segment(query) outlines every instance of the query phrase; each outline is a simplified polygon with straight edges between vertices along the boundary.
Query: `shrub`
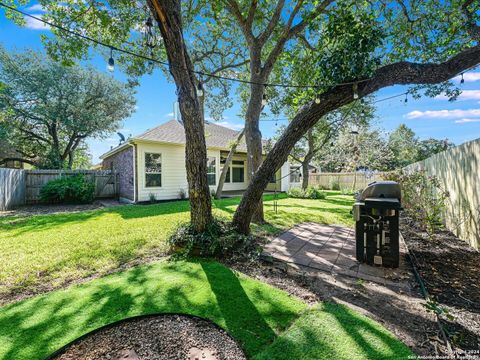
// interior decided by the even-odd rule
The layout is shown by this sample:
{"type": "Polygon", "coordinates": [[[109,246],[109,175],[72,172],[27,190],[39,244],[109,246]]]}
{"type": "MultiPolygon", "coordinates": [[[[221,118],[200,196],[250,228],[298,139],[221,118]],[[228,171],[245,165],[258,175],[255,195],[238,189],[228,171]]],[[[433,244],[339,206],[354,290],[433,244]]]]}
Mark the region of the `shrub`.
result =
{"type": "Polygon", "coordinates": [[[449,196],[449,192],[442,188],[437,177],[433,176],[429,176],[423,171],[419,171],[411,173],[407,173],[402,171],[397,171],[388,174],[387,179],[399,182],[402,189],[402,204],[407,214],[418,223],[427,233],[432,240],[436,231],[443,227],[443,215],[445,208],[445,202],[449,196]]]}
{"type": "Polygon", "coordinates": [[[45,203],[64,203],[68,204],[83,203],[89,203],[93,202],[95,193],[95,185],[91,182],[81,175],[77,175],[73,176],[66,176],[50,181],[41,188],[40,193],[40,200],[45,203]]]}
{"type": "Polygon", "coordinates": [[[257,244],[257,239],[251,235],[238,234],[229,222],[215,217],[213,221],[208,227],[204,233],[197,233],[193,228],[190,223],[181,224],[169,238],[168,243],[171,250],[186,256],[201,256],[223,258],[227,258],[230,260],[233,258],[244,258],[259,255],[261,249],[257,244]]]}
{"type": "Polygon", "coordinates": [[[295,188],[290,188],[287,192],[288,196],[294,198],[315,199],[325,199],[325,193],[324,193],[319,189],[315,187],[307,187],[307,189],[303,190],[304,189],[293,187],[295,188]]]}
{"type": "Polygon", "coordinates": [[[338,178],[331,178],[329,182],[329,186],[331,190],[334,190],[339,191],[340,189],[340,184],[338,178]]]}
{"type": "Polygon", "coordinates": [[[156,195],[153,193],[149,193],[149,202],[152,204],[156,203],[157,199],[156,200],[156,195]]]}
{"type": "Polygon", "coordinates": [[[179,190],[179,198],[183,200],[184,199],[186,199],[186,192],[183,188],[179,190]]]}

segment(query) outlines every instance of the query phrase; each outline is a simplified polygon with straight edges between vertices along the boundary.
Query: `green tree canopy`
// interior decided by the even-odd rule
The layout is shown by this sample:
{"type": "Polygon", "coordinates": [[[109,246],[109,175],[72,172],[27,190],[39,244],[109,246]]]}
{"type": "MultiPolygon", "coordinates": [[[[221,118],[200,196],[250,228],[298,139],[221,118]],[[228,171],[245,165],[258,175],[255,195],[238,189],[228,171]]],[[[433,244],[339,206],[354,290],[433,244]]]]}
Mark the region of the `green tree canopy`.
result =
{"type": "Polygon", "coordinates": [[[0,48],[0,81],[2,85],[0,92],[0,131],[9,144],[22,156],[16,159],[0,159],[0,161],[17,160],[42,168],[71,168],[75,163],[85,165],[85,161],[75,161],[75,155],[78,150],[83,158],[86,149],[85,139],[90,138],[104,138],[119,128],[122,120],[126,118],[133,112],[135,104],[134,93],[132,88],[116,80],[89,67],[83,68],[77,65],[64,66],[33,51],[9,54],[5,49],[0,48]]]}

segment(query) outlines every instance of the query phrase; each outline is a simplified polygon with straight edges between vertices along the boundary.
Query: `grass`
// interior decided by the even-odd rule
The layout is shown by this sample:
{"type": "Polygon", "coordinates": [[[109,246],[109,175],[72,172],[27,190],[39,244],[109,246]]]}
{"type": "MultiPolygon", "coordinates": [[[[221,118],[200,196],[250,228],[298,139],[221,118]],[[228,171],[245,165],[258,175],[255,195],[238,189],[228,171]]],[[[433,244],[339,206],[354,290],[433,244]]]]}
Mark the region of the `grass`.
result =
{"type": "Polygon", "coordinates": [[[296,320],[291,327],[277,338],[259,354],[255,356],[255,360],[280,359],[343,359],[347,360],[362,359],[407,359],[412,353],[407,347],[376,322],[342,305],[333,303],[322,303],[310,309],[296,320]]]}
{"type": "MultiPolygon", "coordinates": [[[[0,295],[30,290],[40,286],[47,287],[61,285],[67,281],[86,277],[93,274],[104,273],[137,258],[161,254],[166,251],[165,240],[179,223],[189,220],[189,209],[188,200],[150,205],[126,206],[76,213],[0,218],[0,295]]],[[[353,224],[349,211],[353,202],[351,196],[344,196],[337,192],[327,192],[328,196],[323,200],[292,199],[280,194],[278,202],[278,213],[273,212],[273,195],[265,195],[265,216],[269,224],[261,226],[254,226],[254,232],[274,234],[284,229],[305,221],[314,221],[322,223],[353,224]]],[[[239,202],[239,198],[216,200],[214,204],[216,214],[228,218],[232,216],[239,202]]]]}
{"type": "Polygon", "coordinates": [[[301,301],[276,288],[232,271],[220,264],[208,261],[194,262],[181,261],[177,262],[162,261],[141,266],[81,284],[9,305],[0,308],[0,359],[41,359],[65,344],[87,332],[109,323],[131,316],[162,312],[187,313],[212,320],[225,329],[237,340],[249,358],[266,359],[321,359],[334,354],[336,359],[353,359],[352,354],[361,359],[371,359],[370,355],[395,354],[395,358],[406,358],[410,353],[408,349],[377,323],[341,306],[327,304],[311,310],[301,301]]]}

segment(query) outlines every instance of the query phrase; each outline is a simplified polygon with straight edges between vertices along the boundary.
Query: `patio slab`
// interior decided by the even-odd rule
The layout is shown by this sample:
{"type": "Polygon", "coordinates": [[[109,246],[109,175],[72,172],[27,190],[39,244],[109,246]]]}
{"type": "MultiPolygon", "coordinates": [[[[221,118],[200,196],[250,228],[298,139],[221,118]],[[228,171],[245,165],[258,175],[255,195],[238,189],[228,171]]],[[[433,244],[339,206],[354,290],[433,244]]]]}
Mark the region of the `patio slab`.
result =
{"type": "Polygon", "coordinates": [[[401,259],[399,268],[394,269],[372,266],[358,262],[355,257],[355,234],[353,229],[344,226],[334,225],[327,225],[308,222],[300,224],[283,233],[264,247],[263,256],[274,261],[280,261],[296,268],[300,267],[313,271],[327,272],[336,275],[341,275],[374,282],[384,285],[394,286],[402,288],[410,288],[409,282],[405,281],[409,272],[406,266],[405,255],[406,250],[404,244],[400,243],[400,253],[401,259]]]}

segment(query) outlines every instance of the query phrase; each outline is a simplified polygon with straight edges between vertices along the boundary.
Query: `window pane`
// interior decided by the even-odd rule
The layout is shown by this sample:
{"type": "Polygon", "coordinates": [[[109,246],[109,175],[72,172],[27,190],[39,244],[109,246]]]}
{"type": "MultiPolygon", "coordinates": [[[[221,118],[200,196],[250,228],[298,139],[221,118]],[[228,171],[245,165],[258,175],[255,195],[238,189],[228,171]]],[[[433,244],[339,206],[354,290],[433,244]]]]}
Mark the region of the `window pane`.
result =
{"type": "Polygon", "coordinates": [[[208,184],[209,185],[216,185],[216,183],[215,174],[207,174],[208,184]]]}
{"type": "Polygon", "coordinates": [[[242,160],[232,160],[232,164],[235,165],[242,165],[242,166],[244,165],[244,161],[242,160]]]}
{"type": "Polygon", "coordinates": [[[208,157],[207,160],[207,173],[215,173],[216,158],[214,157],[208,157]]]}
{"type": "Polygon", "coordinates": [[[243,167],[239,168],[234,168],[236,167],[232,168],[232,174],[233,182],[236,183],[244,182],[244,169],[243,167]]]}
{"type": "Polygon", "coordinates": [[[145,153],[145,172],[148,173],[160,173],[161,171],[161,154],[149,153],[145,153]]]}
{"type": "Polygon", "coordinates": [[[161,187],[161,174],[146,174],[146,187],[161,187]]]}
{"type": "Polygon", "coordinates": [[[299,167],[290,167],[290,182],[293,183],[299,183],[300,181],[299,167]]]}
{"type": "Polygon", "coordinates": [[[231,169],[229,168],[226,174],[225,183],[228,183],[232,182],[230,180],[230,173],[231,169]]]}

